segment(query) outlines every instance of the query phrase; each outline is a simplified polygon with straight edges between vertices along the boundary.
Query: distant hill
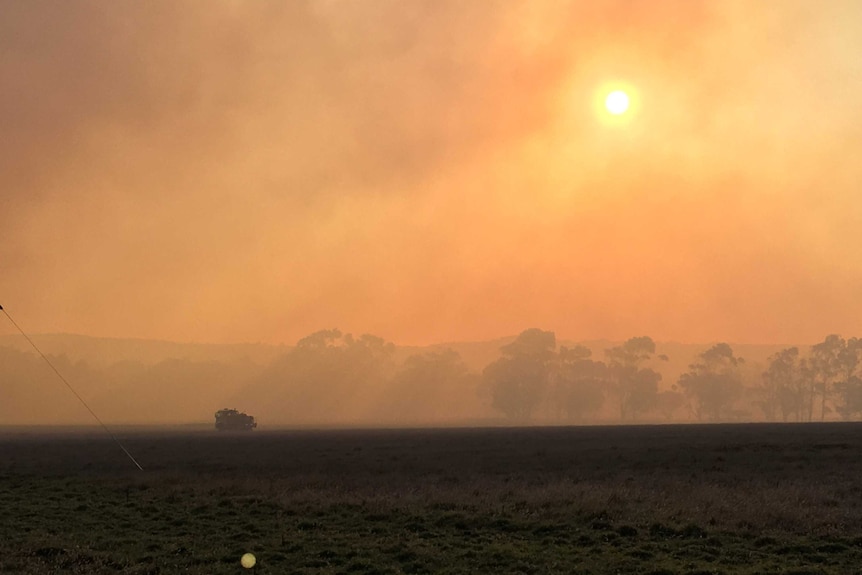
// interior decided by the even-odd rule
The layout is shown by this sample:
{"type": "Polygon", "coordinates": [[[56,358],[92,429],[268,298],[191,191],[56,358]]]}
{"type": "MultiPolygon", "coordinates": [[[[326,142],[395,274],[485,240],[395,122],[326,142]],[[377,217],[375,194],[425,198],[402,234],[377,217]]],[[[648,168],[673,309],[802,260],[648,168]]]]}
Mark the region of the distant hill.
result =
{"type": "MultiPolygon", "coordinates": [[[[287,351],[289,347],[264,344],[213,344],[181,343],[157,340],[95,337],[71,334],[39,334],[30,336],[43,353],[50,355],[64,355],[74,361],[82,360],[95,366],[100,367],[120,362],[131,361],[147,364],[154,364],[166,359],[187,359],[191,361],[220,361],[229,363],[249,360],[257,364],[268,364],[277,356],[287,351]]],[[[33,352],[32,346],[20,335],[0,335],[0,347],[7,347],[26,352],[33,352]]]]}
{"type": "MultiPolygon", "coordinates": [[[[124,338],[105,338],[71,334],[41,334],[30,336],[45,354],[64,355],[74,361],[82,360],[99,367],[123,361],[135,361],[152,365],[166,359],[186,359],[192,361],[212,361],[231,362],[248,360],[260,365],[268,364],[278,356],[289,351],[293,346],[256,343],[234,344],[179,343],[170,341],[124,338]]],[[[501,355],[499,349],[515,339],[515,335],[486,341],[470,342],[452,342],[420,346],[397,346],[395,359],[399,362],[410,355],[426,353],[450,348],[459,353],[470,369],[478,372],[501,355]]],[[[699,343],[657,342],[657,353],[667,355],[669,360],[662,368],[665,382],[676,380],[695,359],[697,355],[712,345],[699,343]]],[[[736,355],[744,358],[750,367],[766,365],[769,356],[791,345],[755,344],[736,344],[729,342],[736,355]]],[[[605,360],[605,350],[621,343],[607,340],[588,340],[580,341],[558,340],[558,346],[584,345],[592,350],[594,360],[605,360]]],[[[0,335],[0,347],[7,347],[30,353],[33,349],[21,335],[0,335]]],[[[799,350],[804,351],[809,346],[801,345],[799,350]]]]}

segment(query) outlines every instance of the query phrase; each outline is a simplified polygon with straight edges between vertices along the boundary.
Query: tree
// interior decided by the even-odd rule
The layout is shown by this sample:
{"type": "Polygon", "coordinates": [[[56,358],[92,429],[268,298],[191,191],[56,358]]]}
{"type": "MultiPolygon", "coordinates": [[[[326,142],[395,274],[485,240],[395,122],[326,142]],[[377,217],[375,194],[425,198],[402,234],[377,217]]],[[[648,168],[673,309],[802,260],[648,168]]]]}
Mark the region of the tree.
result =
{"type": "Polygon", "coordinates": [[[652,359],[655,353],[655,344],[649,336],[631,338],[621,345],[607,349],[605,353],[608,359],[608,372],[611,380],[616,389],[619,405],[621,419],[634,419],[640,414],[650,409],[656,405],[658,390],[658,383],[661,379],[661,374],[643,365],[652,359]]]}
{"type": "Polygon", "coordinates": [[[583,346],[577,346],[572,348],[561,347],[557,357],[556,367],[554,371],[554,397],[557,414],[571,421],[583,421],[589,414],[594,413],[600,409],[605,399],[605,393],[604,389],[608,379],[607,367],[604,363],[590,359],[592,351],[583,346]]]}
{"type": "Polygon", "coordinates": [[[293,349],[282,356],[244,392],[247,409],[264,421],[284,421],[307,423],[350,421],[367,415],[376,399],[370,390],[381,390],[391,377],[394,370],[392,358],[395,349],[394,345],[376,336],[366,334],[357,338],[336,329],[319,331],[301,339],[293,349]]]}
{"type": "Polygon", "coordinates": [[[542,400],[548,380],[550,363],[554,357],[556,342],[554,333],[533,328],[524,331],[511,343],[501,348],[502,357],[488,365],[483,371],[483,377],[491,391],[493,407],[512,419],[524,421],[529,419],[535,409],[542,400]]]}
{"type": "Polygon", "coordinates": [[[689,371],[680,376],[678,384],[689,400],[696,418],[700,420],[717,421],[729,418],[732,414],[733,405],[742,392],[742,384],[739,366],[743,360],[734,356],[732,349],[727,343],[719,343],[698,355],[699,362],[689,365],[689,371]]]}
{"type": "Polygon", "coordinates": [[[684,394],[679,391],[677,385],[673,384],[671,389],[657,393],[656,410],[668,421],[672,420],[675,413],[684,406],[686,402],[684,394]]]}
{"type": "Polygon", "coordinates": [[[839,366],[838,371],[838,380],[834,385],[834,390],[842,402],[836,409],[843,419],[850,419],[859,416],[862,411],[862,378],[859,373],[862,368],[862,339],[854,337],[847,340],[843,349],[839,352],[838,359],[839,366]]]}
{"type": "Polygon", "coordinates": [[[456,351],[448,348],[443,350],[412,355],[406,359],[393,378],[388,390],[381,403],[384,410],[382,417],[398,421],[429,422],[433,420],[449,420],[468,417],[473,406],[465,405],[465,401],[476,387],[475,374],[470,373],[467,366],[456,351]]]}
{"type": "Polygon", "coordinates": [[[854,375],[847,379],[836,384],[836,391],[842,399],[842,403],[838,406],[837,410],[843,419],[848,420],[858,418],[862,412],[862,379],[854,375]]]}
{"type": "Polygon", "coordinates": [[[844,381],[848,380],[854,376],[862,366],[862,339],[854,337],[846,340],[844,347],[839,354],[839,378],[844,381]]]}
{"type": "Polygon", "coordinates": [[[760,389],[761,399],[759,403],[767,419],[775,420],[780,411],[783,421],[787,421],[789,417],[794,417],[798,421],[802,420],[805,407],[807,405],[806,396],[807,386],[803,377],[804,363],[800,360],[798,347],[791,347],[780,351],[768,358],[769,365],[762,375],[762,385],[760,389]]]}
{"type": "Polygon", "coordinates": [[[813,420],[815,397],[820,395],[820,416],[821,422],[824,418],[827,410],[826,403],[832,392],[833,387],[843,370],[842,363],[848,361],[852,355],[847,352],[847,342],[839,335],[831,334],[822,342],[811,347],[811,351],[808,365],[810,369],[808,378],[809,388],[808,420],[813,420]]]}
{"type": "Polygon", "coordinates": [[[556,345],[556,341],[554,332],[546,331],[536,328],[531,328],[524,331],[511,343],[501,347],[501,351],[504,356],[513,357],[524,357],[544,362],[551,360],[554,356],[556,345]]]}

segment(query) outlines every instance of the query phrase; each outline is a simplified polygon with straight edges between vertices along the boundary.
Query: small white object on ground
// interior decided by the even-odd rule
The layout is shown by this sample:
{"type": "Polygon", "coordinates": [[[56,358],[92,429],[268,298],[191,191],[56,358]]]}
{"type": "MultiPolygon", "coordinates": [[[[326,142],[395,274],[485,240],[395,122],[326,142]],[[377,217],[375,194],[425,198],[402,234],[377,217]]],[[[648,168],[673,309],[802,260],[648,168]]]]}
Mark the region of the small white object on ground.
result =
{"type": "Polygon", "coordinates": [[[248,569],[252,568],[256,564],[256,560],[255,556],[251,553],[245,553],[241,559],[241,564],[244,568],[248,569]]]}

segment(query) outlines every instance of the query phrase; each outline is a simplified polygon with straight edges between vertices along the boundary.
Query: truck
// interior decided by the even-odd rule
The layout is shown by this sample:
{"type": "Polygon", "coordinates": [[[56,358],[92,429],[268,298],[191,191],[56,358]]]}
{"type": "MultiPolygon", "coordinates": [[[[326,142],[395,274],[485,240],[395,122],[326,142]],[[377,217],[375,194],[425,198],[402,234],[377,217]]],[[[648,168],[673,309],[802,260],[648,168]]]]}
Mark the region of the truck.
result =
{"type": "Polygon", "coordinates": [[[240,412],[235,409],[224,408],[215,413],[215,429],[221,431],[231,431],[235,430],[246,431],[250,431],[258,426],[254,417],[245,413],[240,412]]]}

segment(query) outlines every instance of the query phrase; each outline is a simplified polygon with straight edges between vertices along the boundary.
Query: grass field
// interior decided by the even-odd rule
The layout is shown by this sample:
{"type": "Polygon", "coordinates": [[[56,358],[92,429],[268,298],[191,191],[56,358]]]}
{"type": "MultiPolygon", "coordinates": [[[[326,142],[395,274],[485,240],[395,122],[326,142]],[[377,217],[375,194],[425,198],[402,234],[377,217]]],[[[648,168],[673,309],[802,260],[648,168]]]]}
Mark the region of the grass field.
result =
{"type": "Polygon", "coordinates": [[[762,425],[406,430],[257,431],[249,434],[219,434],[207,431],[125,431],[118,434],[146,469],[140,473],[103,432],[83,431],[65,434],[18,430],[0,431],[0,572],[5,573],[535,573],[854,573],[862,570],[862,424],[762,425]],[[252,551],[259,562],[252,572],[240,566],[240,556],[252,551]]]}

